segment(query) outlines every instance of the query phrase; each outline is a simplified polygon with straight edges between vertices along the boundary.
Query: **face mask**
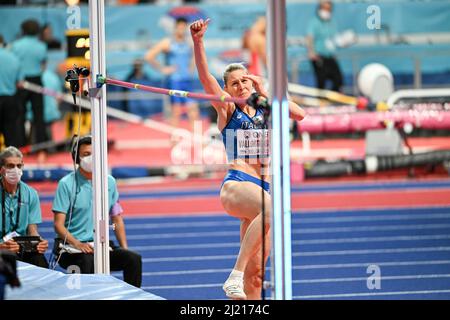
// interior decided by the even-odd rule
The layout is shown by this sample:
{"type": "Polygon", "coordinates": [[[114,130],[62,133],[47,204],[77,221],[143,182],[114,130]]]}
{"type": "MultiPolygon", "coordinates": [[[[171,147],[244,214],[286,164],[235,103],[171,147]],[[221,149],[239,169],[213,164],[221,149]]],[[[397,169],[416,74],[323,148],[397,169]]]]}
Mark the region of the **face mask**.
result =
{"type": "Polygon", "coordinates": [[[92,155],[91,155],[81,158],[80,164],[81,168],[87,172],[92,172],[92,155]]]}
{"type": "Polygon", "coordinates": [[[326,10],[322,10],[324,9],[320,10],[319,11],[318,13],[320,18],[324,20],[330,20],[331,16],[331,12],[326,10]]]}
{"type": "Polygon", "coordinates": [[[5,177],[6,181],[10,184],[18,184],[20,181],[22,174],[23,174],[22,169],[20,169],[16,167],[13,167],[15,168],[5,170],[5,177]]]}

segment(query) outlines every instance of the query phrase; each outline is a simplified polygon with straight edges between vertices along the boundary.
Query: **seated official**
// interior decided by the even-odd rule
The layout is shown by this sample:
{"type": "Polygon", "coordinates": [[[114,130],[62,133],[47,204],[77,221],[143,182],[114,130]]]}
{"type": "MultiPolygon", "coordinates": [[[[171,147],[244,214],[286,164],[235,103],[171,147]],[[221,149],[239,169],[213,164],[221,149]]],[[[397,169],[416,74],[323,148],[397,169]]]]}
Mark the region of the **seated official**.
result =
{"type": "Polygon", "coordinates": [[[24,250],[24,246],[15,241],[13,237],[22,236],[39,236],[37,224],[42,222],[40,203],[36,190],[25,183],[21,181],[23,162],[23,154],[16,148],[11,146],[4,149],[0,154],[0,213],[0,249],[8,250],[17,254],[18,260],[32,264],[44,268],[48,268],[48,263],[44,255],[48,247],[48,241],[41,238],[35,247],[32,247],[30,251],[24,250]]]}
{"type": "MultiPolygon", "coordinates": [[[[80,137],[72,149],[72,159],[79,165],[76,171],[68,174],[59,181],[52,207],[54,214],[54,225],[56,233],[63,243],[74,249],[58,253],[59,265],[65,269],[74,264],[80,268],[81,273],[94,273],[93,239],[94,235],[92,175],[92,143],[91,136],[80,137]]],[[[142,260],[139,254],[127,249],[126,232],[121,214],[123,210],[118,201],[119,196],[115,179],[108,174],[108,188],[109,212],[113,224],[116,237],[119,243],[118,247],[111,243],[110,260],[110,267],[112,271],[123,270],[124,281],[136,287],[141,287],[142,271],[142,260]]]]}

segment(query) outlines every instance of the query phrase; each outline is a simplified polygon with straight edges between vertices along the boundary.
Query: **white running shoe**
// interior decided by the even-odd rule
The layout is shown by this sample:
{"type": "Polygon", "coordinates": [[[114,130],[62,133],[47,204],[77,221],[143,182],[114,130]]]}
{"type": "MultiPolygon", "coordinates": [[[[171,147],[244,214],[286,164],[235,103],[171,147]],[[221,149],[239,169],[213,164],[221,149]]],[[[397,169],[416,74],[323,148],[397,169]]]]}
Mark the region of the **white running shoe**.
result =
{"type": "Polygon", "coordinates": [[[223,290],[225,291],[227,297],[231,298],[232,299],[238,299],[243,300],[247,299],[247,297],[244,291],[244,287],[243,280],[242,278],[234,277],[229,277],[226,281],[223,286],[223,290]]]}

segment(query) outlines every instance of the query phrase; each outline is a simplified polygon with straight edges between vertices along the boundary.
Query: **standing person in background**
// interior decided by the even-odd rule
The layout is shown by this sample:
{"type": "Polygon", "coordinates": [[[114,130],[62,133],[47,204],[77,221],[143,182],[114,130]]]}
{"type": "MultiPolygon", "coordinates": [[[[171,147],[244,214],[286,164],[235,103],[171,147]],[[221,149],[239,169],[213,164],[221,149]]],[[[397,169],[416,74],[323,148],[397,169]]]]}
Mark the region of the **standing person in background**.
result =
{"type": "Polygon", "coordinates": [[[244,33],[242,41],[243,48],[249,51],[249,58],[247,70],[252,74],[260,76],[265,76],[267,69],[266,39],[266,19],[264,16],[260,16],[252,26],[246,31],[244,33]]]}
{"type": "Polygon", "coordinates": [[[343,80],[341,71],[335,55],[336,51],[336,46],[334,42],[334,38],[337,34],[337,28],[335,24],[332,20],[332,15],[333,5],[331,0],[321,0],[317,8],[317,16],[310,21],[307,28],[307,35],[306,39],[309,59],[313,67],[315,75],[317,88],[321,89],[325,89],[327,79],[332,81],[332,90],[337,92],[341,91],[343,80]]]}
{"type": "MultiPolygon", "coordinates": [[[[149,100],[145,99],[133,99],[131,95],[137,95],[136,91],[132,89],[125,89],[122,91],[127,93],[127,97],[124,103],[124,110],[127,112],[133,113],[142,117],[148,117],[151,111],[152,104],[149,100]]],[[[140,59],[136,59],[133,63],[133,67],[131,71],[126,78],[126,81],[131,82],[142,84],[150,84],[151,79],[147,75],[144,70],[144,63],[146,62],[140,59]]]]}
{"type": "MultiPolygon", "coordinates": [[[[52,124],[57,121],[61,119],[61,113],[59,108],[60,100],[56,98],[49,96],[44,96],[44,120],[46,128],[47,135],[49,140],[53,140],[52,128],[52,124]]],[[[43,86],[50,89],[55,92],[62,93],[63,85],[59,76],[55,72],[51,70],[47,67],[47,63],[44,63],[44,71],[42,77],[43,86]]]]}
{"type": "Polygon", "coordinates": [[[48,23],[42,26],[40,34],[40,40],[46,44],[48,50],[58,50],[62,48],[61,42],[57,39],[55,38],[53,34],[53,30],[50,24],[48,23]]]}
{"type": "Polygon", "coordinates": [[[19,146],[20,142],[17,132],[22,130],[20,126],[25,124],[19,123],[20,117],[20,111],[19,106],[15,98],[17,84],[20,79],[20,66],[19,61],[14,54],[4,48],[4,41],[2,36],[0,34],[0,60],[2,64],[0,68],[0,134],[3,134],[5,146],[19,146]]]}
{"type": "MultiPolygon", "coordinates": [[[[44,120],[46,132],[49,140],[52,140],[52,124],[57,120],[61,119],[61,113],[59,108],[60,100],[56,98],[52,97],[48,95],[44,95],[43,99],[44,103],[44,120]]],[[[43,87],[51,90],[55,92],[62,93],[63,85],[59,77],[56,73],[51,70],[47,68],[47,63],[46,60],[43,64],[44,71],[42,75],[42,79],[43,87]]],[[[33,123],[33,114],[31,111],[31,107],[29,102],[27,105],[27,118],[33,123]]],[[[46,150],[53,151],[51,147],[46,150]]]]}
{"type": "MultiPolygon", "coordinates": [[[[31,19],[23,22],[21,26],[23,36],[12,44],[11,50],[19,58],[21,69],[21,77],[25,80],[40,86],[42,86],[43,63],[47,60],[47,45],[38,39],[40,29],[37,21],[31,19]]],[[[45,126],[44,117],[44,104],[42,94],[35,93],[24,89],[20,89],[18,95],[20,106],[20,120],[21,124],[18,130],[20,141],[17,147],[21,147],[30,143],[35,144],[46,142],[48,138],[45,126]],[[26,105],[28,101],[31,101],[33,116],[32,131],[33,139],[26,139],[25,127],[26,105]]],[[[38,154],[38,163],[44,163],[46,159],[46,152],[41,150],[38,154]]]]}
{"type": "MultiPolygon", "coordinates": [[[[164,38],[146,53],[145,59],[157,70],[168,77],[168,88],[176,90],[189,91],[193,91],[193,76],[194,66],[192,48],[192,44],[187,36],[188,26],[186,18],[178,18],[175,23],[175,29],[172,37],[164,38]],[[162,53],[166,54],[166,64],[164,65],[158,62],[157,57],[162,53]]],[[[171,125],[177,127],[181,116],[184,111],[188,111],[187,112],[192,129],[194,122],[199,119],[199,114],[198,105],[194,100],[187,98],[172,96],[170,97],[171,105],[171,125]]]]}

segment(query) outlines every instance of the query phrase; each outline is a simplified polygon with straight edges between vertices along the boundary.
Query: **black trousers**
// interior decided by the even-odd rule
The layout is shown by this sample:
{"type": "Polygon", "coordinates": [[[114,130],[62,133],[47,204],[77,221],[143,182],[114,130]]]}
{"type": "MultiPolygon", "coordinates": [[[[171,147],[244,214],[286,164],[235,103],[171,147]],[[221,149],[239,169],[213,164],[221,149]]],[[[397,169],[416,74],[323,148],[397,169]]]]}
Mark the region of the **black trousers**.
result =
{"type": "Polygon", "coordinates": [[[337,61],[334,57],[326,57],[320,56],[320,60],[311,60],[314,71],[316,79],[316,84],[317,88],[321,89],[325,89],[326,81],[329,80],[332,82],[332,91],[340,91],[343,83],[343,79],[341,71],[337,61]]]}
{"type": "MultiPolygon", "coordinates": [[[[140,287],[142,280],[142,260],[141,255],[133,251],[115,246],[111,252],[110,250],[110,265],[111,271],[119,271],[123,270],[123,275],[124,281],[136,287],[140,287]]],[[[65,269],[72,265],[75,265],[79,267],[82,274],[89,274],[94,273],[94,255],[90,254],[78,253],[74,254],[62,253],[58,264],[65,269]]]]}
{"type": "Polygon", "coordinates": [[[17,259],[23,262],[29,263],[39,267],[46,268],[48,269],[49,265],[47,260],[44,255],[45,254],[36,253],[32,253],[26,252],[24,253],[18,253],[17,255],[17,259]]]}
{"type": "MultiPolygon", "coordinates": [[[[20,125],[17,129],[20,142],[20,147],[28,144],[34,144],[48,141],[46,126],[44,119],[44,103],[42,94],[35,93],[24,89],[20,89],[17,94],[20,105],[20,117],[19,121],[20,125]],[[29,100],[31,103],[33,115],[32,128],[32,137],[26,137],[25,127],[26,105],[29,100]]],[[[25,80],[38,85],[42,86],[41,76],[37,76],[33,77],[25,77],[25,80]]]]}
{"type": "Polygon", "coordinates": [[[15,98],[15,96],[0,96],[0,131],[3,135],[5,140],[5,146],[19,146],[20,142],[20,135],[18,135],[17,131],[20,126],[20,119],[21,109],[19,104],[15,98]]]}

